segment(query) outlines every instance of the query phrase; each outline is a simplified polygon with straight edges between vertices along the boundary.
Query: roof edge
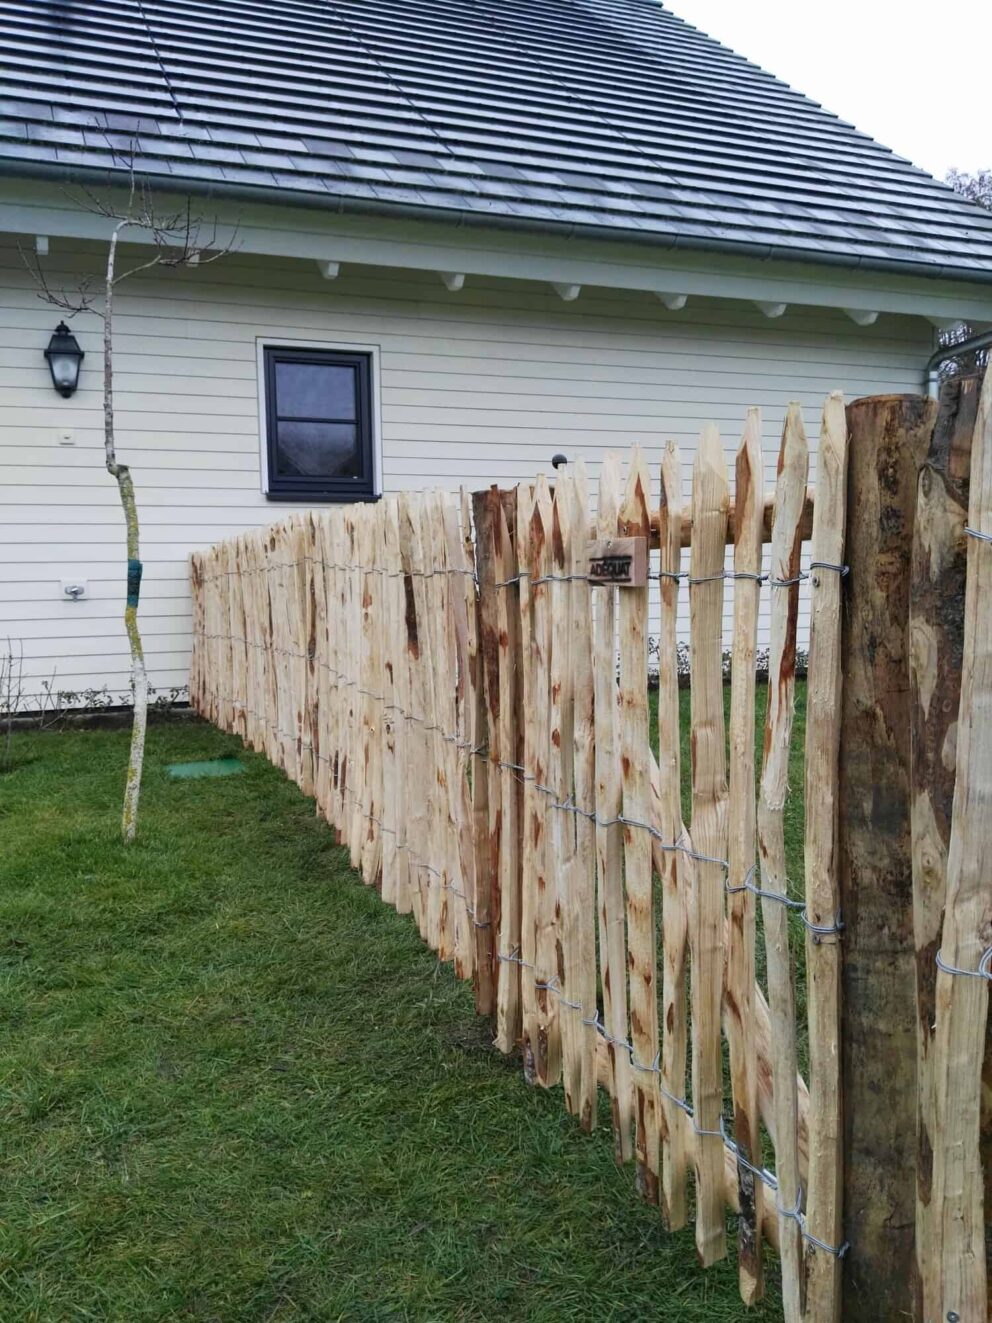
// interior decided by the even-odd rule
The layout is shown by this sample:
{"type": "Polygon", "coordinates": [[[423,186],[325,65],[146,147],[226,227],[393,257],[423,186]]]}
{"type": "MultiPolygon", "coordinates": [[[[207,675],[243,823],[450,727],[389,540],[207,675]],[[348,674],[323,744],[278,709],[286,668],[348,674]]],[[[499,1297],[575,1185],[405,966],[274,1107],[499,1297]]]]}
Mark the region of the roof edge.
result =
{"type": "MultiPolygon", "coordinates": [[[[141,184],[185,192],[191,195],[261,203],[285,207],[296,206],[341,214],[375,215],[387,218],[440,221],[460,229],[495,229],[632,243],[666,252],[680,251],[734,255],[757,261],[789,261],[814,266],[981,284],[992,284],[992,265],[985,269],[894,259],[860,257],[737,240],[670,237],[627,228],[499,215],[481,215],[452,208],[314,194],[256,185],[244,185],[136,171],[135,178],[141,184]]],[[[29,178],[64,183],[120,185],[127,172],[0,158],[0,178],[29,178]]]]}

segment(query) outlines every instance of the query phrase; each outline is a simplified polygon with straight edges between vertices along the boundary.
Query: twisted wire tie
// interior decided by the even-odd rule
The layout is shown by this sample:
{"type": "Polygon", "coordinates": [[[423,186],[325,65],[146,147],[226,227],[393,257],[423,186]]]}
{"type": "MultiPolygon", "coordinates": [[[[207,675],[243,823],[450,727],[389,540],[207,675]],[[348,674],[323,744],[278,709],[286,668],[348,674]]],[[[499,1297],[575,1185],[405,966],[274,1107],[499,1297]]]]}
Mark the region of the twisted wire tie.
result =
{"type": "Polygon", "coordinates": [[[941,949],[937,951],[935,959],[937,967],[943,972],[952,975],[979,978],[992,981],[992,947],[988,947],[981,956],[976,970],[970,970],[956,967],[949,964],[943,960],[941,949]]]}
{"type": "Polygon", "coordinates": [[[790,898],[785,894],[761,888],[753,880],[757,873],[757,865],[752,865],[745,875],[743,882],[739,885],[732,885],[728,878],[725,884],[726,893],[735,894],[747,891],[762,899],[781,904],[797,912],[800,920],[806,930],[811,933],[814,944],[818,945],[826,937],[839,935],[845,927],[839,910],[831,923],[816,923],[809,916],[806,901],[790,898]]]}
{"type": "Polygon", "coordinates": [[[992,543],[992,533],[984,532],[970,526],[965,526],[965,533],[969,536],[980,541],[987,543],[992,543]]]}
{"type": "Polygon", "coordinates": [[[796,585],[805,581],[810,577],[807,573],[800,571],[799,574],[791,578],[769,578],[768,581],[771,587],[781,588],[796,585]]]}
{"type": "Polygon", "coordinates": [[[799,1186],[795,1208],[790,1210],[782,1207],[780,1203],[776,1200],[776,1211],[783,1217],[797,1222],[802,1229],[803,1217],[801,1209],[803,1193],[801,1185],[799,1186]]]}
{"type": "Polygon", "coordinates": [[[819,1249],[840,1260],[844,1259],[850,1248],[850,1243],[846,1240],[839,1246],[833,1246],[822,1240],[806,1230],[804,1225],[801,1233],[802,1239],[812,1246],[819,1249]]]}
{"type": "Polygon", "coordinates": [[[815,560],[810,562],[810,571],[817,569],[828,570],[836,572],[843,578],[848,576],[850,572],[850,566],[843,564],[835,564],[828,562],[815,560]]]}

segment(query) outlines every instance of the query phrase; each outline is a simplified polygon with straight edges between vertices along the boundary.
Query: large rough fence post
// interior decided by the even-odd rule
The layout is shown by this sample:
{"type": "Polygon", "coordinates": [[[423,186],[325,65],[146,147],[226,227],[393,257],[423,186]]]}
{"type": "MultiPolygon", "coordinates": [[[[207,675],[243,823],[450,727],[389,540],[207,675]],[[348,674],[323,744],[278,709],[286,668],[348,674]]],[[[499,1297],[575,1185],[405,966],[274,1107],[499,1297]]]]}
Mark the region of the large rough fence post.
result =
{"type": "Polygon", "coordinates": [[[916,1317],[928,1319],[939,1317],[939,1257],[934,1251],[932,1216],[933,1147],[936,1137],[936,1103],[933,1055],[936,1014],[937,953],[942,930],[956,767],[954,761],[961,687],[966,558],[966,533],[971,454],[981,381],[976,377],[951,379],[941,390],[940,410],[927,458],[920,474],[913,552],[909,634],[912,693],[912,831],[918,1027],[918,1132],[916,1236],[916,1317]]]}
{"type": "Polygon", "coordinates": [[[843,933],[843,1005],[844,1187],[845,1231],[850,1247],[843,1276],[844,1323],[912,1316],[916,1147],[916,1001],[910,821],[910,698],[908,628],[910,570],[919,468],[927,453],[937,408],[935,401],[913,396],[885,396],[858,400],[847,409],[850,438],[847,562],[850,566],[843,649],[845,671],[842,704],[839,847],[843,933]]]}

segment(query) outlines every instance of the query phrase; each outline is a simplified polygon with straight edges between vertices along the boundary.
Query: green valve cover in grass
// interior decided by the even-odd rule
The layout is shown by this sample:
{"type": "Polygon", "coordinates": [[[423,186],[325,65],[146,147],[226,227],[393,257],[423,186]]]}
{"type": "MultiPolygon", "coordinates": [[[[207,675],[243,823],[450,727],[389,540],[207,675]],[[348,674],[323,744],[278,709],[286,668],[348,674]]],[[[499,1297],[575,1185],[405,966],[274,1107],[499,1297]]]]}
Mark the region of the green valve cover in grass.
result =
{"type": "Polygon", "coordinates": [[[235,756],[216,759],[169,765],[167,771],[170,779],[194,779],[235,775],[243,772],[244,766],[235,756]]]}

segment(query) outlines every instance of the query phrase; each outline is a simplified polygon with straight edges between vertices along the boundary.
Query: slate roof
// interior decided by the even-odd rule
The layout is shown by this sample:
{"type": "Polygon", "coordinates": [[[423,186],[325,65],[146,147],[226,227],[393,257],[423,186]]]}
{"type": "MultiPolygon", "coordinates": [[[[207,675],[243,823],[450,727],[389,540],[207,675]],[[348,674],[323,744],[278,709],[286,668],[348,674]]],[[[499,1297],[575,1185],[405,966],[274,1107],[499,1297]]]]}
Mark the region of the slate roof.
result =
{"type": "Polygon", "coordinates": [[[185,187],[218,189],[278,201],[451,218],[647,240],[660,246],[724,250],[992,282],[992,217],[776,79],[680,20],[656,0],[61,0],[0,0],[0,170],[16,174],[107,174],[132,150],[140,173],[185,187]]]}

